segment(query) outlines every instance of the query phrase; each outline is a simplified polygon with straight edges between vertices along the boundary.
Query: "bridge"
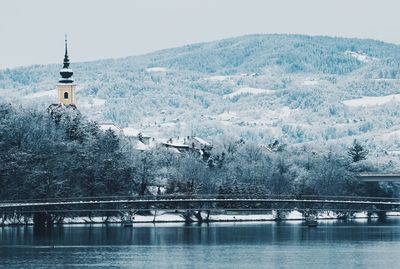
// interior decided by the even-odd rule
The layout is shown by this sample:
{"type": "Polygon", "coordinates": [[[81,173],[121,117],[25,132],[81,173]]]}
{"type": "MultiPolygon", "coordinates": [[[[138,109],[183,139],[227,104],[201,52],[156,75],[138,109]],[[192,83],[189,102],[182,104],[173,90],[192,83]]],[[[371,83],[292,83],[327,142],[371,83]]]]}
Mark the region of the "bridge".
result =
{"type": "Polygon", "coordinates": [[[92,214],[88,212],[113,212],[117,214],[126,213],[136,211],[161,210],[172,211],[189,211],[194,212],[220,210],[235,210],[239,211],[266,210],[295,210],[304,211],[311,210],[316,211],[327,210],[339,212],[347,212],[366,211],[373,212],[400,211],[400,198],[368,197],[340,196],[309,196],[277,195],[273,196],[241,195],[162,195],[158,196],[124,196],[102,197],[84,197],[58,198],[42,200],[21,201],[0,201],[0,216],[16,214],[32,216],[41,219],[41,223],[49,215],[53,214],[58,215],[66,215],[72,213],[77,214],[92,214]]]}
{"type": "MultiPolygon", "coordinates": [[[[41,222],[50,215],[91,214],[96,211],[100,214],[123,214],[129,212],[156,210],[197,212],[204,211],[232,210],[239,211],[266,210],[296,210],[305,212],[310,210],[317,211],[353,212],[360,211],[377,212],[400,211],[400,198],[370,197],[336,196],[282,195],[227,195],[179,195],[123,196],[93,197],[72,197],[24,200],[0,201],[0,219],[4,219],[5,216],[16,215],[32,217],[40,218],[41,222]]],[[[362,173],[357,176],[362,182],[391,182],[400,183],[400,174],[370,173],[362,173]]]]}
{"type": "Polygon", "coordinates": [[[362,173],[357,176],[357,178],[360,180],[364,182],[391,182],[400,183],[400,174],[398,173],[362,173]]]}

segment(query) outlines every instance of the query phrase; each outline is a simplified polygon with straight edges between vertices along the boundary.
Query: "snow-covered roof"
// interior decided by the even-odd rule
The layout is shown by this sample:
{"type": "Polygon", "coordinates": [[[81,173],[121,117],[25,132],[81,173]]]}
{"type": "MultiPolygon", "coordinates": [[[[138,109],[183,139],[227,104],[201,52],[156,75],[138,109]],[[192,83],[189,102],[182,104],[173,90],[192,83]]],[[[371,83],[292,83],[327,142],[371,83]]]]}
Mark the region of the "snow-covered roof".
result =
{"type": "Polygon", "coordinates": [[[131,127],[126,127],[128,128],[123,128],[123,130],[122,130],[124,135],[128,137],[137,137],[140,132],[140,131],[131,127]]]}
{"type": "Polygon", "coordinates": [[[135,149],[145,151],[150,150],[151,146],[149,145],[147,145],[141,142],[142,141],[137,141],[135,147],[134,145],[135,149]]]}
{"type": "Polygon", "coordinates": [[[211,144],[201,138],[197,137],[193,137],[193,139],[199,142],[200,144],[210,146],[211,144]]]}
{"type": "Polygon", "coordinates": [[[160,144],[162,144],[169,147],[182,148],[189,148],[189,145],[183,144],[184,143],[175,142],[169,143],[171,142],[163,142],[160,144]]]}
{"type": "Polygon", "coordinates": [[[265,150],[269,152],[273,152],[273,151],[269,146],[262,144],[261,143],[260,148],[263,150],[265,150]]]}
{"type": "Polygon", "coordinates": [[[112,123],[103,123],[99,124],[100,129],[104,131],[111,130],[117,133],[121,133],[122,131],[120,127],[112,123]]]}

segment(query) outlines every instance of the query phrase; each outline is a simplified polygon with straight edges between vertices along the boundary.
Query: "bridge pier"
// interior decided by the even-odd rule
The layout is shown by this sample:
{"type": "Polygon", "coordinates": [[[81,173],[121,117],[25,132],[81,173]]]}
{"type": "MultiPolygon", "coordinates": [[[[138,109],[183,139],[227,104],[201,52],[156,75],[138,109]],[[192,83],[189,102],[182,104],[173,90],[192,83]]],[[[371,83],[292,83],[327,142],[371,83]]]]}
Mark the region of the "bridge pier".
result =
{"type": "Polygon", "coordinates": [[[44,212],[34,212],[33,217],[33,223],[35,227],[42,228],[46,227],[46,224],[48,227],[52,225],[51,217],[48,213],[44,212]]]}
{"type": "Polygon", "coordinates": [[[385,219],[386,217],[386,211],[378,211],[377,214],[378,214],[378,218],[381,220],[385,219]]]}
{"type": "Polygon", "coordinates": [[[190,210],[186,210],[186,211],[182,213],[182,215],[184,218],[186,224],[192,223],[194,222],[192,218],[192,214],[193,215],[191,211],[190,210]]]}

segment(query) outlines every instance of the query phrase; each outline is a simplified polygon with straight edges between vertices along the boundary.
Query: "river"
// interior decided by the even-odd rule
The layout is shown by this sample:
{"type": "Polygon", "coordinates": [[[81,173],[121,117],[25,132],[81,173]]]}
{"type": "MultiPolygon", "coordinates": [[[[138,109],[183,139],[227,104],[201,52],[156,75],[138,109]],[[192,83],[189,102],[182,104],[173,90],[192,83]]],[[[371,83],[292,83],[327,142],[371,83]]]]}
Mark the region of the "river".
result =
{"type": "Polygon", "coordinates": [[[389,218],[383,221],[375,220],[337,221],[319,221],[319,226],[315,228],[307,228],[301,221],[273,222],[213,223],[208,225],[160,224],[135,224],[134,228],[125,228],[118,225],[68,225],[60,226],[44,231],[37,231],[32,227],[0,227],[0,268],[157,268],[298,268],[378,268],[383,269],[400,268],[400,218],[389,218]]]}

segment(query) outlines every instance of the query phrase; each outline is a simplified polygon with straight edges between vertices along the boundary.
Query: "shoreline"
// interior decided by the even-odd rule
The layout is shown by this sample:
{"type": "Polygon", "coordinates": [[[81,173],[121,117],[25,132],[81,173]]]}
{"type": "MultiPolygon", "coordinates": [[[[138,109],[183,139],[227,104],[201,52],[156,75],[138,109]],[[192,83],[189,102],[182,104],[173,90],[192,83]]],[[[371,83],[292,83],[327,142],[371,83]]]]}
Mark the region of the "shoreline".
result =
{"type": "MultiPolygon", "coordinates": [[[[136,215],[133,224],[168,223],[207,223],[250,222],[268,222],[291,221],[305,221],[305,217],[298,211],[291,211],[281,218],[277,218],[275,214],[210,214],[208,221],[205,216],[201,222],[195,218],[191,218],[190,221],[186,221],[183,215],[176,213],[162,213],[155,216],[153,215],[136,215]]],[[[87,217],[66,217],[62,223],[55,223],[52,225],[75,225],[90,224],[88,225],[97,224],[122,224],[123,220],[119,217],[109,217],[106,222],[106,217],[94,217],[90,219],[87,217]]],[[[367,215],[367,212],[358,212],[350,216],[343,218],[332,212],[322,212],[317,216],[317,220],[338,220],[345,219],[349,220],[366,219],[377,219],[380,217],[375,213],[370,216],[367,215]]],[[[32,226],[34,221],[30,220],[27,222],[17,222],[5,221],[0,227],[15,226],[32,226]]],[[[400,217],[400,212],[387,212],[385,217],[400,217]]]]}

